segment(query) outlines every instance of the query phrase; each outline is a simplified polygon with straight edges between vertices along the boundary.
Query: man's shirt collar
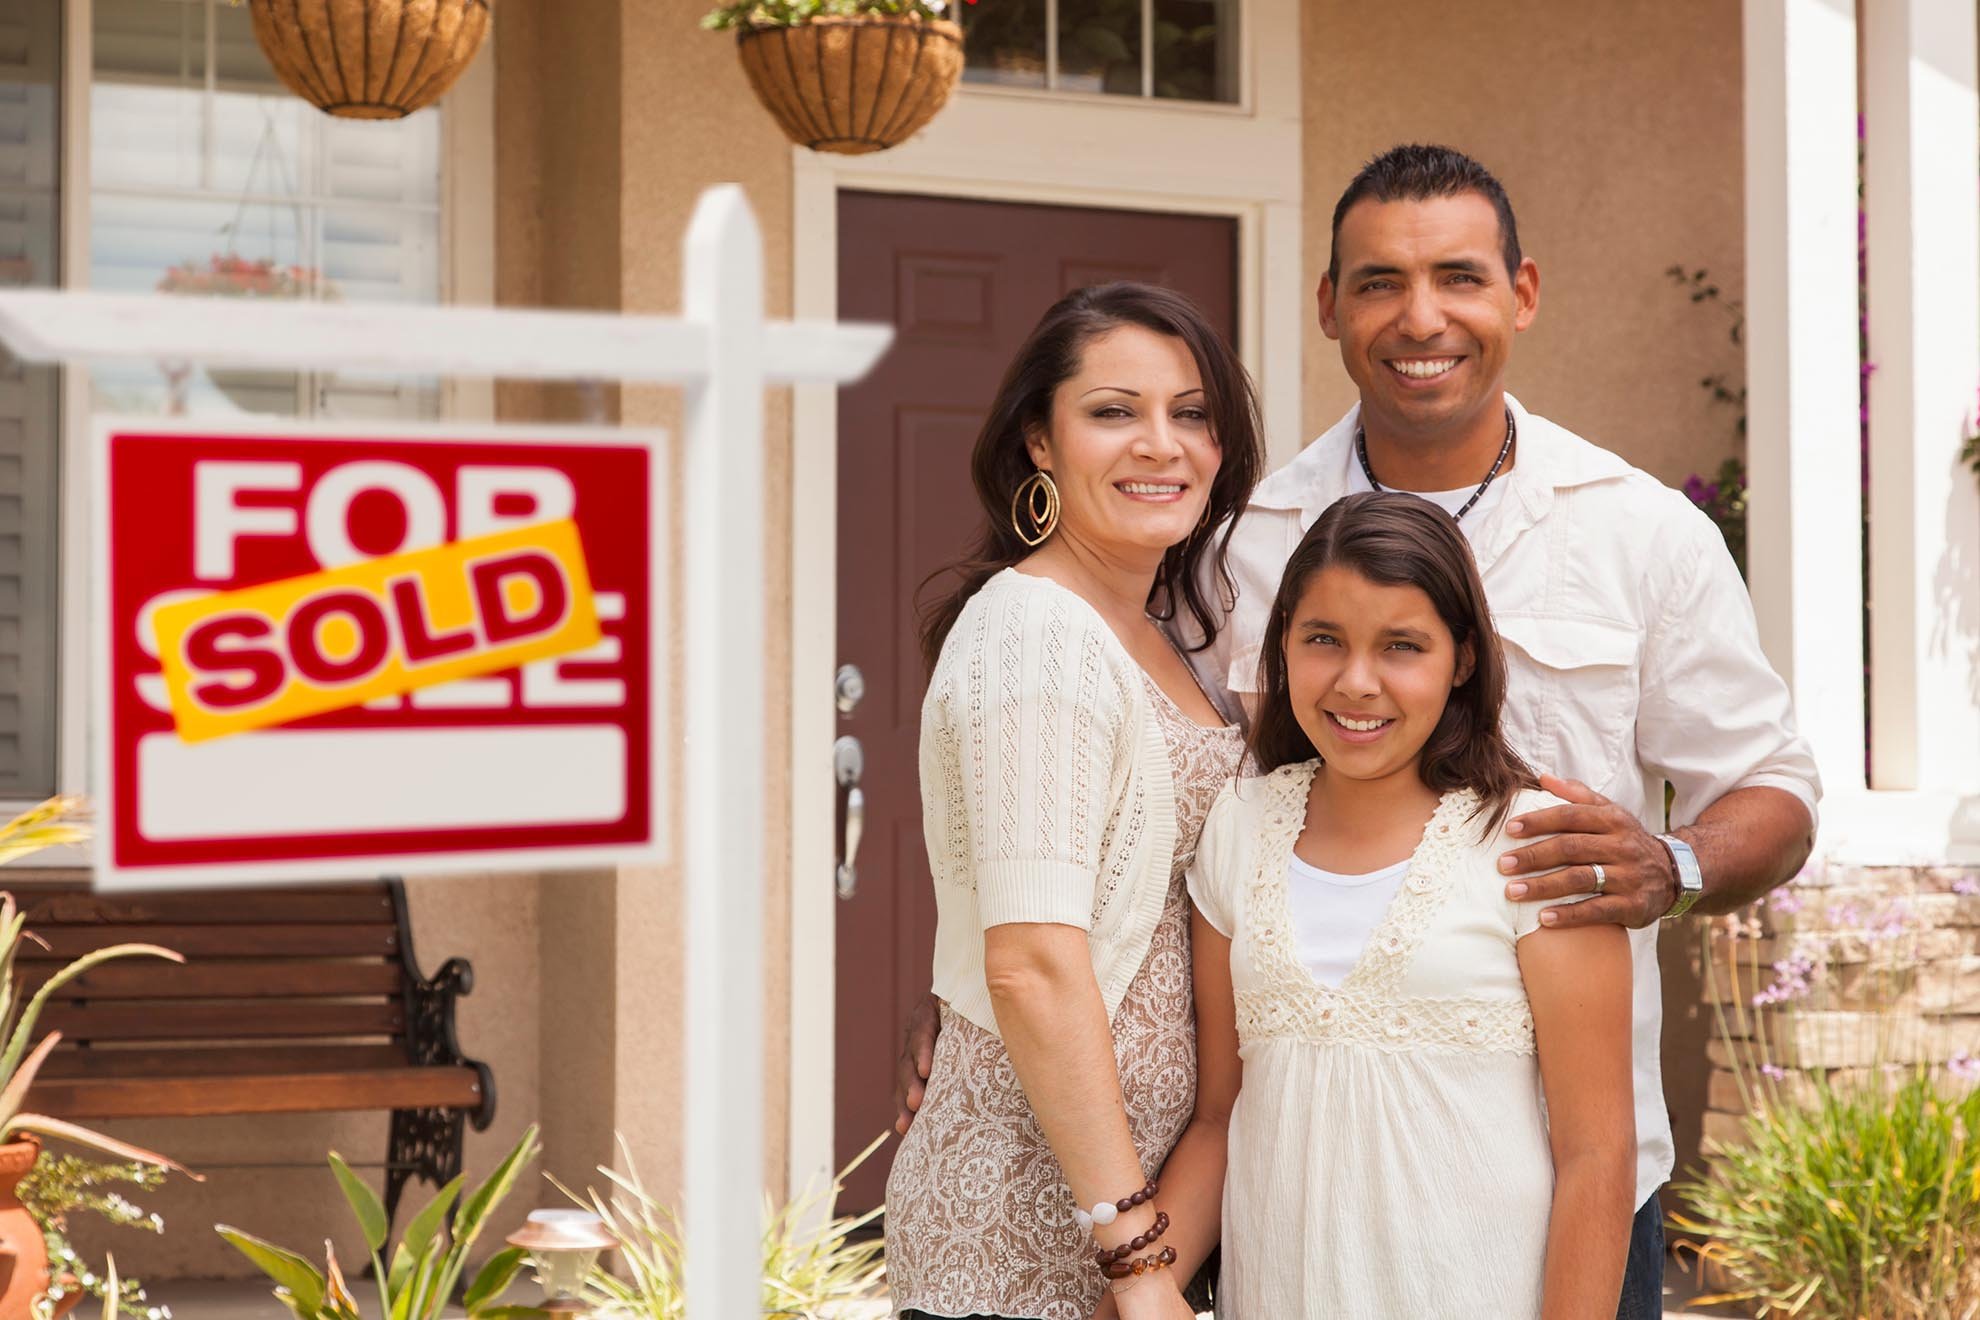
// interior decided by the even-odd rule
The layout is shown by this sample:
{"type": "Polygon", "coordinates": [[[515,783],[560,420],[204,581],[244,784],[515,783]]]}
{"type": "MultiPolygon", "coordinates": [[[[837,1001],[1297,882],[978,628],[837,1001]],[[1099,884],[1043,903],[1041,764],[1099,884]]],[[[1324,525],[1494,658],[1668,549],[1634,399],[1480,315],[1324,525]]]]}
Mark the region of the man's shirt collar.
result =
{"type": "MultiPolygon", "coordinates": [[[[1631,469],[1618,455],[1585,441],[1564,428],[1528,412],[1511,393],[1504,396],[1514,416],[1518,440],[1513,469],[1505,478],[1511,493],[1532,519],[1542,515],[1551,502],[1554,490],[1622,477],[1631,469]]],[[[1251,508],[1301,512],[1303,522],[1310,524],[1325,508],[1349,492],[1360,406],[1358,402],[1339,422],[1253,490],[1251,508]]]]}

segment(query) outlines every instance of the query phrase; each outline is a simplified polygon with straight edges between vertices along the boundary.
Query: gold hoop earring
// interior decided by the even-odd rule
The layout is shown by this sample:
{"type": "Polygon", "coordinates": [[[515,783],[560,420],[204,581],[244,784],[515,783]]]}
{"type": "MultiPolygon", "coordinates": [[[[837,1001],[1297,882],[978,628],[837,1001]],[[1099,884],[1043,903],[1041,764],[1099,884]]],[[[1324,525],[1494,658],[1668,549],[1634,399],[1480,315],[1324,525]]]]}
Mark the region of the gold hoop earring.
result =
{"type": "Polygon", "coordinates": [[[1013,497],[1011,519],[1015,533],[1028,547],[1036,548],[1052,535],[1060,516],[1060,499],[1058,490],[1049,472],[1038,469],[1018,487],[1013,497]],[[1034,530],[1030,534],[1025,530],[1024,518],[1027,514],[1034,530]]]}

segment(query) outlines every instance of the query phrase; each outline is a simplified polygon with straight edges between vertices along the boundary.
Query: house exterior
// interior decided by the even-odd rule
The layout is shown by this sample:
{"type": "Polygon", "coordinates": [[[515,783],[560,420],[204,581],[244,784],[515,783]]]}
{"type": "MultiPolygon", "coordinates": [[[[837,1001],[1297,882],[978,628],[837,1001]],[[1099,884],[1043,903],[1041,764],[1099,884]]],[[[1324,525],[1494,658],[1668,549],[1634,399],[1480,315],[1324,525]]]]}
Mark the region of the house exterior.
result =
{"type": "MultiPolygon", "coordinates": [[[[646,312],[678,309],[680,239],[702,188],[740,181],[765,233],[770,316],[893,320],[900,366],[842,394],[806,386],[769,399],[768,572],[752,591],[768,610],[767,1184],[794,1189],[885,1128],[898,1016],[926,984],[910,739],[919,692],[906,599],[965,528],[952,516],[985,379],[1061,287],[1128,274],[1186,286],[1228,327],[1258,382],[1275,463],[1332,424],[1354,393],[1313,313],[1334,200],[1363,160],[1400,140],[1442,140],[1475,154],[1505,181],[1543,275],[1540,319],[1516,349],[1511,386],[1524,402],[1675,485],[1739,450],[1738,415],[1699,381],[1745,379],[1751,583],[1770,656],[1789,678],[1828,782],[1824,846],[1862,862],[1980,857],[1980,493],[1954,461],[1980,369],[1974,9],[1947,0],[1666,0],[1371,6],[1340,0],[987,0],[961,6],[972,46],[966,83],[923,136],[879,156],[818,156],[789,145],[747,89],[729,36],[702,32],[687,0],[503,0],[481,58],[439,107],[393,125],[334,124],[282,92],[226,0],[3,0],[0,20],[0,280],[129,290],[242,277],[225,259],[268,263],[313,296],[646,312]],[[1863,639],[1856,217],[1858,100],[1863,113],[1871,342],[1869,638],[1863,639]],[[869,816],[847,899],[835,882],[844,810],[833,750],[841,735],[861,738],[869,816]],[[1744,351],[1718,303],[1696,304],[1667,272],[1699,270],[1745,309],[1744,351]],[[859,668],[865,695],[841,711],[845,664],[859,668]]],[[[460,875],[410,885],[421,959],[470,958],[477,989],[460,1007],[462,1041],[498,1078],[499,1118],[468,1144],[472,1171],[541,1121],[547,1169],[578,1186],[623,1136],[651,1187],[675,1185],[682,1146],[681,875],[674,865],[604,874],[460,875]]],[[[93,410],[162,411],[174,385],[162,368],[91,373],[12,368],[0,393],[0,798],[23,801],[84,786],[82,503],[72,449],[93,410]]],[[[321,1156],[377,1157],[381,1115],[125,1124],[115,1130],[210,1174],[152,1197],[171,1229],[157,1241],[116,1244],[120,1264],[140,1274],[219,1275],[245,1268],[205,1227],[219,1218],[293,1245],[351,1233],[321,1156]]],[[[664,388],[226,375],[184,383],[188,406],[318,416],[680,426],[680,398],[664,388]]],[[[1667,931],[1667,1066],[1683,1149],[1704,1105],[1703,1021],[1686,968],[1693,932],[1667,931]]],[[[659,766],[679,820],[680,751],[659,766]]],[[[695,696],[673,684],[671,728],[695,696]]]]}

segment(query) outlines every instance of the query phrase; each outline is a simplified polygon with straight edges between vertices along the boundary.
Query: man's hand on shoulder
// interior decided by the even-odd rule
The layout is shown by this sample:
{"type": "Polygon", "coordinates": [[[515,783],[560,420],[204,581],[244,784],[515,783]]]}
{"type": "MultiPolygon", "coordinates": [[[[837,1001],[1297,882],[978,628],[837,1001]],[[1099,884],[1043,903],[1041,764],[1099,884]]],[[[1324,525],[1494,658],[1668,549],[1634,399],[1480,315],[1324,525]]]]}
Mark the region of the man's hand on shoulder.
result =
{"type": "Polygon", "coordinates": [[[1597,894],[1580,902],[1553,907],[1541,915],[1542,925],[1564,928],[1610,923],[1638,929],[1653,924],[1669,911],[1679,895],[1679,882],[1669,852],[1634,816],[1578,781],[1542,775],[1541,787],[1566,803],[1514,817],[1505,828],[1513,838],[1551,836],[1503,855],[1498,862],[1503,874],[1523,877],[1507,884],[1506,896],[1513,901],[1542,902],[1575,896],[1597,894]],[[1596,866],[1603,872],[1598,895],[1596,866]]]}
{"type": "Polygon", "coordinates": [[[906,1134],[923,1100],[926,1080],[930,1073],[936,1040],[940,1030],[939,1001],[931,991],[918,1003],[910,1016],[896,1070],[895,1096],[899,1110],[895,1126],[896,1133],[906,1134]]]}

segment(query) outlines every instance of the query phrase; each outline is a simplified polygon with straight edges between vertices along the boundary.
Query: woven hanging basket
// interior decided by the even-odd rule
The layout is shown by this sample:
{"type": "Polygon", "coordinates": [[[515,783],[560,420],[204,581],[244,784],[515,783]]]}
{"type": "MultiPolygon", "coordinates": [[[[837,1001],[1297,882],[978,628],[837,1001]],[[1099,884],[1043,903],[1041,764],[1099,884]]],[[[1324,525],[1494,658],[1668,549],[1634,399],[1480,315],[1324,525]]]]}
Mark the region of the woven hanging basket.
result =
{"type": "Polygon", "coordinates": [[[400,119],[438,100],[472,61],[490,26],[492,0],[249,0],[255,34],[272,67],[291,90],[331,115],[362,119],[400,119]]]}
{"type": "Polygon", "coordinates": [[[759,98],[792,141],[815,151],[862,155],[900,145],[929,123],[947,101],[960,76],[964,61],[960,26],[951,21],[875,14],[846,17],[822,17],[794,26],[768,25],[738,27],[740,61],[759,98]]]}

